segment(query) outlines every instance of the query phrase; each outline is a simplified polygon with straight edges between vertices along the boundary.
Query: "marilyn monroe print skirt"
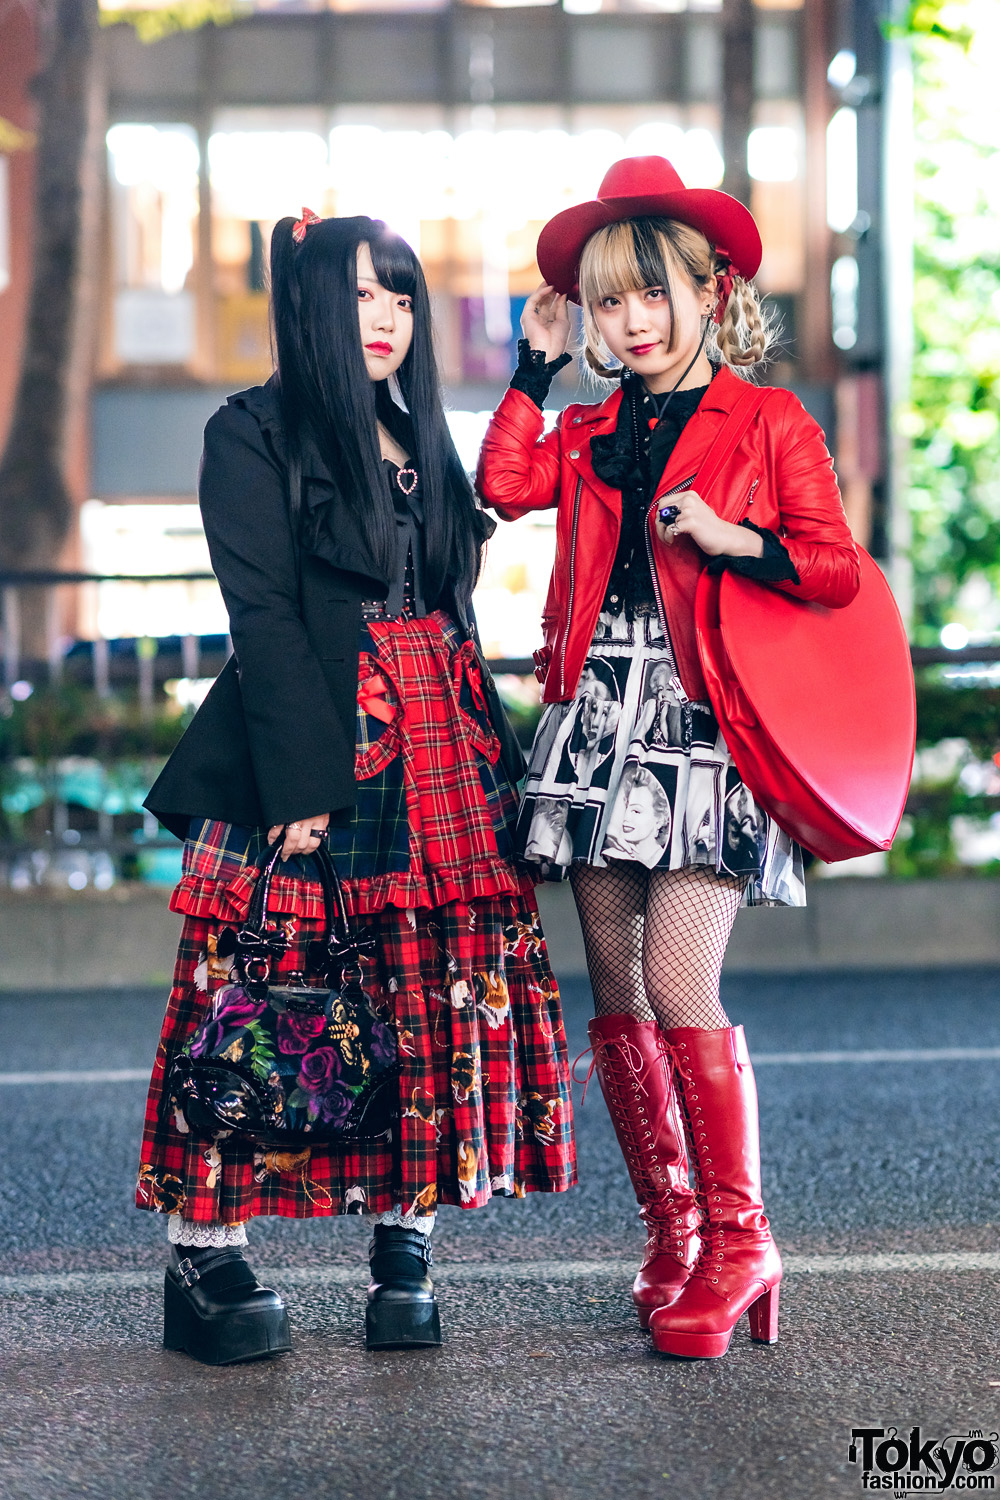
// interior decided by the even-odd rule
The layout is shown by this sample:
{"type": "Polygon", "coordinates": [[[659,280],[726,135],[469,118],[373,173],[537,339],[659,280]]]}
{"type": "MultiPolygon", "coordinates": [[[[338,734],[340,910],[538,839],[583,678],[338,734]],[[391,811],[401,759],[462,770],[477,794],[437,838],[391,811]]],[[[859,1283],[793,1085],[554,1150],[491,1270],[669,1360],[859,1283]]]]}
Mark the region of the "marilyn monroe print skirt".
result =
{"type": "Polygon", "coordinates": [[[806,905],[802,849],[768,817],[741,780],[709,703],[684,702],[675,689],[673,653],[655,614],[641,614],[634,620],[602,613],[573,701],[548,706],[538,726],[524,788],[515,841],[524,859],[545,880],[561,881],[575,862],[603,867],[611,860],[636,861],[652,871],[704,866],[723,876],[747,877],[747,904],[806,905]]]}

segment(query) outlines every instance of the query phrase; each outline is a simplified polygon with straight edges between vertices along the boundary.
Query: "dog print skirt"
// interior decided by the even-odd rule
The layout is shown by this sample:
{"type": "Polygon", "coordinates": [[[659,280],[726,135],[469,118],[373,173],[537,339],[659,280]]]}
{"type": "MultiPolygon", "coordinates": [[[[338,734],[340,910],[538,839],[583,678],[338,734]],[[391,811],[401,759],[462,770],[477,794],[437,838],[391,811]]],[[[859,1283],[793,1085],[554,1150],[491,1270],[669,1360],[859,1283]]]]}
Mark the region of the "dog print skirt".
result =
{"type": "MultiPolygon", "coordinates": [[[[499,745],[487,715],[475,652],[447,616],[437,613],[423,619],[366,626],[359,661],[357,748],[358,804],[350,822],[331,827],[330,845],[353,920],[376,936],[376,951],[363,959],[363,982],[377,1012],[396,1032],[400,1062],[398,1119],[384,1138],[369,1142],[268,1147],[226,1132],[204,1139],[190,1129],[169,1088],[170,1067],[229,979],[230,962],[217,954],[219,935],[244,919],[266,844],[266,832],[194,818],[184,852],[183,876],[170,905],[185,917],[174,978],[149,1090],[136,1200],[139,1207],[203,1224],[241,1224],[256,1216],[311,1217],[402,1209],[426,1215],[443,1202],[472,1210],[494,1197],[565,1191],[576,1181],[570,1078],[559,995],[535,909],[533,886],[512,858],[517,796],[499,761],[499,745]]],[[[289,946],[277,974],[303,971],[307,944],[325,931],[322,891],[311,859],[284,864],[272,883],[270,915],[284,927],[289,946]]]]}

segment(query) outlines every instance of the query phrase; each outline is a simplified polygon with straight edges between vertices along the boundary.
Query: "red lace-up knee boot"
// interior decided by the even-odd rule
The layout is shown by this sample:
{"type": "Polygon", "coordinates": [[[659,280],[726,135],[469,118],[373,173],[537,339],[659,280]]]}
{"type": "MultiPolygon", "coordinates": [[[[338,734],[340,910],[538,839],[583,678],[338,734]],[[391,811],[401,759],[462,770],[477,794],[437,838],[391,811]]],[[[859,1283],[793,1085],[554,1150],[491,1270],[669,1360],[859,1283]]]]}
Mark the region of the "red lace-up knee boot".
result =
{"type": "Polygon", "coordinates": [[[776,1343],[778,1334],[778,1304],[782,1265],[762,1208],[756,1086],[742,1027],[707,1031],[694,1028],[672,1028],[663,1034],[672,1052],[701,1215],[702,1248],[693,1273],[676,1301],[654,1312],[649,1324],[657,1352],[692,1358],[715,1358],[726,1353],[736,1324],[744,1312],[749,1312],[751,1338],[759,1342],[776,1343]]]}
{"type": "Polygon", "coordinates": [[[662,1033],[654,1022],[641,1022],[629,1015],[613,1015],[592,1019],[589,1028],[595,1067],[648,1234],[645,1255],[631,1291],[642,1328],[648,1327],[653,1310],[668,1305],[680,1294],[698,1257],[698,1213],[695,1198],[688,1181],[683,1129],[672,1077],[672,1061],[662,1033]]]}

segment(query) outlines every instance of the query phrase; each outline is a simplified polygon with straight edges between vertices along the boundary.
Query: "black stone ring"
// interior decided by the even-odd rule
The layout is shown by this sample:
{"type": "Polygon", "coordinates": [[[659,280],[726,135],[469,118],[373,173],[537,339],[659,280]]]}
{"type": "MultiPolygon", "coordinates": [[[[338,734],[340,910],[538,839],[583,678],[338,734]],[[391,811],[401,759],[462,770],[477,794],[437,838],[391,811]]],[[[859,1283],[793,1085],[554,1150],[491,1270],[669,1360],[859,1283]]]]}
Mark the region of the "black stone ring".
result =
{"type": "Polygon", "coordinates": [[[322,829],[312,828],[310,831],[310,836],[319,839],[324,839],[328,838],[328,829],[322,829]]]}

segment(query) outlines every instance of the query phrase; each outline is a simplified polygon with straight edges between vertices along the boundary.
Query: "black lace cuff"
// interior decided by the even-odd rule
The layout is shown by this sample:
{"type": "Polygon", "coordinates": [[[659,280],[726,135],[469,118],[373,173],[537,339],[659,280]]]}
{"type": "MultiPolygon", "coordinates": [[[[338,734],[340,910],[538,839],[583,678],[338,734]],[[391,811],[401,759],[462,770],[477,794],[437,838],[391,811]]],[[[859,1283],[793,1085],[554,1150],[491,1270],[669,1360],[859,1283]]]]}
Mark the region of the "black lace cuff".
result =
{"type": "Polygon", "coordinates": [[[761,582],[773,583],[789,581],[798,585],[800,578],[785,547],[775,532],[757,526],[746,518],[740,524],[758,534],[764,543],[762,557],[718,555],[711,558],[707,565],[708,572],[714,575],[729,570],[761,582]]]}
{"type": "Polygon", "coordinates": [[[541,411],[554,375],[571,361],[571,356],[565,353],[555,360],[546,363],[544,351],[530,349],[529,340],[523,338],[517,341],[518,363],[510,383],[510,387],[521,391],[529,397],[541,411]]]}

